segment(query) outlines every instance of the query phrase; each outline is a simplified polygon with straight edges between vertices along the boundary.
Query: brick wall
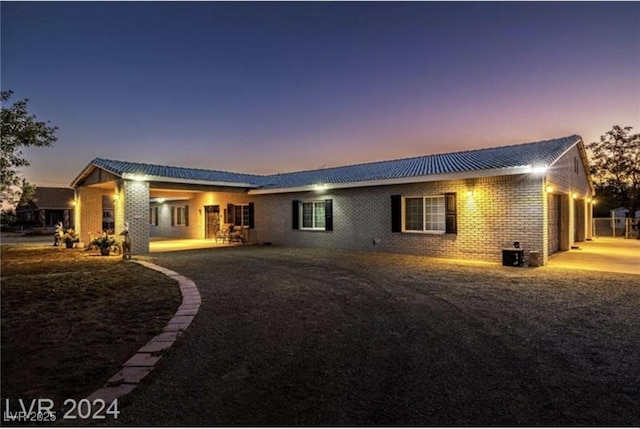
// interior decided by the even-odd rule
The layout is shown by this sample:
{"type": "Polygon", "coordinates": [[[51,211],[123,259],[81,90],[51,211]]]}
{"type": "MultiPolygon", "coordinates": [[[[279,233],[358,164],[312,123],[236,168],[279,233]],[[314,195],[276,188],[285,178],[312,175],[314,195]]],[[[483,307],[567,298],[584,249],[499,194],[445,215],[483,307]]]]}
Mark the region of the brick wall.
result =
{"type": "Polygon", "coordinates": [[[517,175],[475,179],[471,179],[388,186],[254,196],[256,221],[255,240],[259,242],[269,241],[275,244],[295,246],[316,246],[371,251],[414,254],[450,258],[475,259],[500,262],[502,257],[501,248],[511,248],[514,241],[519,241],[526,252],[535,250],[542,252],[547,244],[542,233],[546,219],[546,208],[542,177],[531,175],[517,175]],[[422,196],[439,195],[454,191],[457,195],[457,234],[401,233],[391,233],[391,196],[398,194],[405,196],[422,196]],[[320,200],[333,199],[334,231],[305,231],[292,229],[292,200],[320,200]],[[473,191],[473,195],[468,195],[468,191],[473,191]]]}
{"type": "Polygon", "coordinates": [[[86,245],[90,242],[92,235],[95,236],[97,232],[102,230],[102,197],[104,190],[100,188],[86,187],[80,187],[76,189],[77,202],[76,211],[76,221],[75,225],[76,231],[79,235],[80,241],[86,245]]]}
{"type": "MultiPolygon", "coordinates": [[[[124,217],[129,226],[129,233],[132,243],[132,254],[144,254],[149,252],[149,183],[147,182],[125,180],[122,184],[122,192],[125,198],[120,198],[118,206],[124,204],[124,217]]],[[[123,228],[118,223],[118,217],[116,214],[116,233],[120,233],[123,228]]]]}

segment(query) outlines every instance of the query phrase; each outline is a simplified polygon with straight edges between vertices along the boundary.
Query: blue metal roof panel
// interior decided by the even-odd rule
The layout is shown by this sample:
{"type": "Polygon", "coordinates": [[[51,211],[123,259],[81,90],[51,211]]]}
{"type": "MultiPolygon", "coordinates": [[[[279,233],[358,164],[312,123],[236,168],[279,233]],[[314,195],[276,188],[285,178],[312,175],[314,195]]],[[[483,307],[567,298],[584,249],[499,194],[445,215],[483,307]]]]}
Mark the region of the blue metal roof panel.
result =
{"type": "Polygon", "coordinates": [[[264,176],[223,171],[157,165],[95,158],[93,164],[120,176],[125,173],[178,179],[228,183],[233,184],[244,183],[265,189],[299,187],[320,184],[333,184],[416,177],[494,169],[512,168],[530,165],[540,165],[549,166],[570,148],[581,140],[581,136],[573,135],[567,137],[530,143],[423,156],[312,170],[284,173],[264,176]]]}

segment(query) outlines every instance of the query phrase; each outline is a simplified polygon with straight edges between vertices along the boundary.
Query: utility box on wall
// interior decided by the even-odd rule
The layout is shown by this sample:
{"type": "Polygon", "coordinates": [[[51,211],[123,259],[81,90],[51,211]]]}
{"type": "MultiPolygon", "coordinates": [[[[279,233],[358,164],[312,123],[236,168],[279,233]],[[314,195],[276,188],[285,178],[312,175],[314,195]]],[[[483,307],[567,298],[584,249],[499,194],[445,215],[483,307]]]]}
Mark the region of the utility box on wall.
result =
{"type": "Polygon", "coordinates": [[[511,249],[502,249],[502,258],[503,266],[522,267],[524,266],[524,249],[518,249],[515,248],[511,249]]]}
{"type": "Polygon", "coordinates": [[[541,253],[537,251],[533,251],[529,252],[529,266],[534,267],[538,267],[542,266],[541,253]]]}

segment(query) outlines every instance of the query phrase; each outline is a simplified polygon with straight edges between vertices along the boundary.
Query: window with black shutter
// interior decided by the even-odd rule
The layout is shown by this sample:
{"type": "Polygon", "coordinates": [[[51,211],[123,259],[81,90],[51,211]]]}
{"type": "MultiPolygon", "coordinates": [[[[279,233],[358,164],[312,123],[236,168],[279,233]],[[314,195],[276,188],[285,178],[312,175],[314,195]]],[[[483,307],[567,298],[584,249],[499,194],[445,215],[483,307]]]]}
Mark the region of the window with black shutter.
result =
{"type": "Polygon", "coordinates": [[[445,193],[445,203],[446,227],[445,232],[451,234],[457,234],[457,212],[456,193],[445,193]]]}
{"type": "Polygon", "coordinates": [[[297,230],[299,229],[299,215],[300,207],[299,200],[293,200],[292,203],[292,229],[297,230]]]}
{"type": "Polygon", "coordinates": [[[325,199],[325,228],[323,228],[327,231],[333,231],[333,218],[332,201],[331,199],[327,199],[326,201],[325,199]]]}
{"type": "Polygon", "coordinates": [[[391,195],[391,228],[392,232],[402,232],[402,195],[391,195]]]}
{"type": "Polygon", "coordinates": [[[253,229],[255,227],[254,214],[254,204],[255,203],[251,202],[248,205],[248,225],[250,229],[253,229]]]}

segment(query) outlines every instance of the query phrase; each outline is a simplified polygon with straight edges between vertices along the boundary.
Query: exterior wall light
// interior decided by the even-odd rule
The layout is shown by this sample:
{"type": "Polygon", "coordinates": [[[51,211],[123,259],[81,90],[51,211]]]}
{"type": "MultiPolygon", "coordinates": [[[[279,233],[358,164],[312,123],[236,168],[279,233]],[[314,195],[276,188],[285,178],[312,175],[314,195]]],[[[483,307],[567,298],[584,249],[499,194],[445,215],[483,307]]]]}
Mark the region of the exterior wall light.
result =
{"type": "Polygon", "coordinates": [[[576,193],[572,193],[571,196],[572,199],[576,199],[577,198],[577,194],[576,193]]]}
{"type": "Polygon", "coordinates": [[[167,200],[164,198],[158,198],[157,201],[158,203],[162,204],[167,200]]]}
{"type": "Polygon", "coordinates": [[[554,187],[549,185],[545,187],[545,191],[548,193],[552,193],[554,191],[554,187]]]}
{"type": "Polygon", "coordinates": [[[467,196],[469,197],[473,197],[474,193],[474,191],[472,190],[468,190],[467,192],[467,196]]]}
{"type": "Polygon", "coordinates": [[[547,168],[546,166],[542,165],[534,165],[532,168],[532,173],[537,174],[541,174],[546,172],[547,168]]]}
{"type": "Polygon", "coordinates": [[[120,199],[120,195],[118,194],[114,194],[113,199],[114,201],[118,201],[120,199]]]}

